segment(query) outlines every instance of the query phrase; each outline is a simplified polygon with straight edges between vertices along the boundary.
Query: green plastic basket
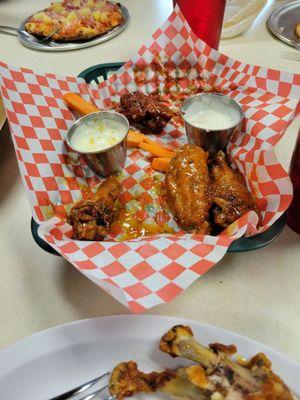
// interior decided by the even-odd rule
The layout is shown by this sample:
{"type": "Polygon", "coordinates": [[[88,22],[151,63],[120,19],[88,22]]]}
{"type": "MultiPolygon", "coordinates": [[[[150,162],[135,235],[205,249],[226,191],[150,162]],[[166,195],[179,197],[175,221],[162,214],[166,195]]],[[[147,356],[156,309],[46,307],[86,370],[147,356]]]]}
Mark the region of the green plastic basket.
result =
{"type": "Polygon", "coordinates": [[[110,75],[112,73],[118,70],[124,63],[122,62],[115,62],[117,63],[112,63],[100,64],[93,66],[81,72],[78,76],[78,77],[82,78],[88,83],[89,83],[97,85],[102,81],[107,79],[110,75]]]}
{"type": "MultiPolygon", "coordinates": [[[[252,251],[264,247],[274,241],[282,232],[286,223],[286,218],[283,214],[266,232],[247,238],[241,238],[233,242],[227,252],[241,252],[252,251]]],[[[119,69],[124,63],[122,62],[99,64],[91,67],[81,72],[78,76],[84,79],[86,82],[96,86],[102,81],[107,79],[111,74],[119,69]]],[[[39,225],[32,217],[31,224],[31,229],[34,240],[41,248],[49,253],[56,255],[59,255],[50,245],[38,236],[38,229],[39,225]]]]}

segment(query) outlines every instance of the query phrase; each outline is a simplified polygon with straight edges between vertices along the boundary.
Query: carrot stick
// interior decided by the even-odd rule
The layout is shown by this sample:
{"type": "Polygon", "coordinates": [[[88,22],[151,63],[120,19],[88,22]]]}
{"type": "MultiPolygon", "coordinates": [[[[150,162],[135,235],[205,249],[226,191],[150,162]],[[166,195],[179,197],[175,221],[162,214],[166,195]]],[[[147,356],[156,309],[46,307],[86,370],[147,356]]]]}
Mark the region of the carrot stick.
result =
{"type": "Polygon", "coordinates": [[[144,138],[144,135],[138,132],[137,132],[130,130],[129,131],[127,137],[127,146],[130,147],[139,147],[140,143],[143,142],[144,138]]]}
{"type": "Polygon", "coordinates": [[[143,141],[145,143],[151,144],[155,144],[159,145],[160,144],[150,139],[145,135],[142,136],[144,136],[143,141]]]}
{"type": "Polygon", "coordinates": [[[140,143],[145,143],[160,147],[164,147],[167,150],[172,152],[172,150],[167,148],[163,146],[157,142],[150,139],[145,135],[137,131],[129,130],[127,138],[127,143],[128,147],[139,147],[140,143]]]}
{"type": "Polygon", "coordinates": [[[136,141],[139,140],[139,142],[143,142],[151,144],[155,144],[160,146],[160,144],[150,139],[144,134],[140,132],[132,130],[129,130],[127,138],[132,139],[136,141]]]}
{"type": "Polygon", "coordinates": [[[131,130],[131,128],[128,132],[128,136],[127,137],[134,139],[139,140],[139,142],[140,142],[144,141],[145,137],[145,135],[137,131],[131,130]]]}
{"type": "Polygon", "coordinates": [[[86,101],[80,96],[77,94],[69,92],[63,95],[63,98],[69,108],[77,112],[82,116],[86,115],[99,111],[99,109],[91,103],[86,101]]]}
{"type": "Polygon", "coordinates": [[[145,150],[158,157],[167,158],[172,158],[175,154],[175,153],[171,151],[166,149],[162,146],[155,144],[155,145],[142,142],[141,142],[139,146],[141,149],[145,150]]]}
{"type": "Polygon", "coordinates": [[[151,165],[153,169],[158,171],[165,172],[167,171],[171,158],[154,158],[151,165]]]}
{"type": "Polygon", "coordinates": [[[169,148],[168,148],[161,144],[148,138],[146,135],[144,135],[145,137],[143,141],[144,142],[148,144],[156,145],[157,146],[162,147],[166,150],[171,151],[169,152],[173,152],[173,150],[169,148]]]}

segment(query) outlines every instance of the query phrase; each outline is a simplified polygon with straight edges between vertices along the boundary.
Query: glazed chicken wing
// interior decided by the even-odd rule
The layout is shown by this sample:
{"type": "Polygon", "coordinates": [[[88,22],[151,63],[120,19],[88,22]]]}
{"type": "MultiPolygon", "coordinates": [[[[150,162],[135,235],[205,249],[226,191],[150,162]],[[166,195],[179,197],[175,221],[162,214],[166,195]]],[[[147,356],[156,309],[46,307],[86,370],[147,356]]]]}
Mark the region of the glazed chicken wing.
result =
{"type": "Polygon", "coordinates": [[[103,240],[109,230],[114,214],[114,206],[116,201],[120,195],[121,191],[121,186],[115,176],[109,176],[99,187],[96,193],[92,193],[87,199],[79,201],[72,207],[70,214],[67,221],[73,226],[73,238],[81,240],[103,240]]]}
{"type": "Polygon", "coordinates": [[[120,107],[118,111],[127,117],[130,123],[135,126],[142,129],[146,133],[150,132],[154,134],[160,133],[167,125],[174,115],[174,113],[165,106],[160,103],[159,101],[148,95],[146,95],[141,92],[136,91],[131,93],[122,95],[120,101],[120,107]]]}
{"type": "Polygon", "coordinates": [[[241,174],[231,169],[227,163],[225,154],[220,150],[217,154],[212,167],[211,172],[213,180],[210,192],[213,202],[217,206],[214,211],[214,223],[224,228],[225,228],[252,209],[260,216],[256,200],[248,190],[241,174]]]}
{"type": "Polygon", "coordinates": [[[170,162],[165,179],[167,198],[168,204],[178,224],[186,231],[204,234],[209,233],[210,229],[210,225],[208,219],[211,202],[208,196],[208,189],[210,181],[207,163],[207,153],[202,149],[194,145],[185,145],[179,150],[174,158],[170,162]]]}

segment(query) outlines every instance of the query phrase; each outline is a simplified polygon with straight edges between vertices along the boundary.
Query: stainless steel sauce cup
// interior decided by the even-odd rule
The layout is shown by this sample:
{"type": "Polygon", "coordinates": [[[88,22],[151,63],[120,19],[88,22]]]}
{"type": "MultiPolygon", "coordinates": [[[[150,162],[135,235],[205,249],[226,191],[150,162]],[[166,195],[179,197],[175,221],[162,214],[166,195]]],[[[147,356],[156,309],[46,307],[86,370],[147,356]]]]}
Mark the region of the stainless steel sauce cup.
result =
{"type": "Polygon", "coordinates": [[[83,155],[89,166],[98,174],[105,177],[119,171],[124,167],[126,158],[126,139],[129,129],[129,123],[126,117],[119,113],[112,111],[98,111],[100,112],[93,113],[80,118],[72,125],[67,134],[66,141],[68,145],[73,151],[83,155]],[[104,149],[90,152],[80,151],[79,149],[72,147],[72,137],[77,128],[87,121],[95,121],[101,119],[112,119],[124,125],[126,133],[120,141],[113,145],[104,149]]]}
{"type": "Polygon", "coordinates": [[[244,117],[244,113],[240,105],[233,99],[225,95],[217,93],[202,93],[190,97],[185,100],[181,108],[181,113],[184,120],[187,135],[189,143],[202,147],[206,151],[212,154],[216,153],[219,150],[225,150],[230,138],[236,130],[240,128],[242,121],[244,117]],[[238,111],[239,117],[235,123],[225,129],[208,129],[198,126],[201,124],[193,125],[189,120],[189,109],[193,103],[197,103],[197,107],[199,111],[204,101],[213,103],[214,101],[221,102],[226,106],[238,111]]]}

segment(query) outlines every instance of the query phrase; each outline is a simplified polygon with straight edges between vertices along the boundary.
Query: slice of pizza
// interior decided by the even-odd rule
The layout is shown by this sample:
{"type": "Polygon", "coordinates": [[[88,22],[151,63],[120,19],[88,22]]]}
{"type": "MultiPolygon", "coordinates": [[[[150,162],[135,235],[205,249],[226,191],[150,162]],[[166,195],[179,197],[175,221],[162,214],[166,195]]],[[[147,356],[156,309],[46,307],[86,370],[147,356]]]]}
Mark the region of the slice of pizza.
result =
{"type": "Polygon", "coordinates": [[[25,26],[26,31],[38,37],[45,37],[57,30],[57,32],[53,35],[52,40],[59,41],[70,41],[87,40],[105,33],[109,31],[123,22],[123,17],[120,4],[113,2],[101,0],[64,0],[60,2],[53,2],[51,6],[33,15],[28,20],[25,26]]]}

